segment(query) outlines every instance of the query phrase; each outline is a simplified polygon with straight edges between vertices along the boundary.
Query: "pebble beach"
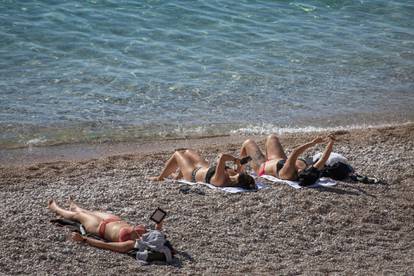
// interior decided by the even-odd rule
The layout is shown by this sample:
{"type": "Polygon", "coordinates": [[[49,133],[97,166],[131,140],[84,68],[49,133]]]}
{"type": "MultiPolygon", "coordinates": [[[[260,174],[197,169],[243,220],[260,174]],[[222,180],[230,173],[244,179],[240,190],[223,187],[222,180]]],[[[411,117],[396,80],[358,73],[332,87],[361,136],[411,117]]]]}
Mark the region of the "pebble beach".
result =
{"type": "MultiPolygon", "coordinates": [[[[177,145],[182,145],[184,141],[162,141],[152,148],[114,155],[109,154],[76,160],[33,160],[29,163],[16,164],[4,162],[0,163],[0,210],[1,214],[0,273],[7,275],[80,275],[149,274],[153,275],[188,274],[309,275],[414,275],[414,151],[414,124],[405,125],[344,131],[339,137],[333,150],[346,156],[358,173],[382,179],[380,184],[338,182],[335,187],[297,190],[283,184],[274,184],[261,180],[268,188],[257,192],[229,194],[199,186],[187,186],[169,182],[154,183],[144,178],[158,173],[177,145]],[[46,208],[48,199],[53,198],[65,208],[71,195],[79,205],[87,209],[105,210],[118,215],[128,222],[153,226],[148,217],[157,206],[169,212],[163,230],[178,252],[173,265],[154,265],[142,266],[129,256],[86,246],[68,239],[69,231],[49,223],[55,216],[46,208]]],[[[195,148],[210,161],[214,161],[218,153],[225,152],[237,155],[242,141],[248,137],[238,137],[185,141],[186,146],[195,148]]],[[[288,153],[295,146],[310,140],[318,133],[283,134],[280,139],[288,153]]],[[[265,137],[254,137],[262,148],[265,137]]],[[[323,148],[308,150],[308,157],[323,148]]]]}

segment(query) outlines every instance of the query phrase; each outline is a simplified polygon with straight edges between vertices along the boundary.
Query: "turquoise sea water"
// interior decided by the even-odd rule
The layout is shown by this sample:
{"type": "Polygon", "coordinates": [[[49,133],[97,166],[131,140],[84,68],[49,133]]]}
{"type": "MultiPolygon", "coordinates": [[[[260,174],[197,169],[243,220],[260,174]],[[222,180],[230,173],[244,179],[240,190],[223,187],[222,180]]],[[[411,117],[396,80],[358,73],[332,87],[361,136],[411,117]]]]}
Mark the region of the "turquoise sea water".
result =
{"type": "Polygon", "coordinates": [[[392,0],[336,1],[332,0],[304,1],[242,1],[238,0],[218,1],[99,1],[22,1],[0,0],[0,148],[62,143],[116,141],[155,138],[214,135],[233,133],[266,133],[271,131],[371,125],[412,121],[414,115],[414,1],[392,0]]]}

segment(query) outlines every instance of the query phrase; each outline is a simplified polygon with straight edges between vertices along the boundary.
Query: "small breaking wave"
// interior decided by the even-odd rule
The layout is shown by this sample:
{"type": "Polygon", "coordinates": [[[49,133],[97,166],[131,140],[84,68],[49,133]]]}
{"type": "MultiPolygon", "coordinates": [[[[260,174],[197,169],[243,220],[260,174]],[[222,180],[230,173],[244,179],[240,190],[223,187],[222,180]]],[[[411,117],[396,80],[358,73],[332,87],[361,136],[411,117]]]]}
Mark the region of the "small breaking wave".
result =
{"type": "Polygon", "coordinates": [[[394,124],[370,124],[350,125],[331,127],[308,126],[302,127],[281,127],[270,124],[255,125],[251,125],[246,127],[240,128],[230,131],[231,134],[236,135],[264,135],[272,133],[282,134],[291,133],[307,133],[330,132],[345,131],[358,129],[377,128],[400,126],[408,125],[414,123],[411,121],[407,121],[409,122],[394,124]]]}

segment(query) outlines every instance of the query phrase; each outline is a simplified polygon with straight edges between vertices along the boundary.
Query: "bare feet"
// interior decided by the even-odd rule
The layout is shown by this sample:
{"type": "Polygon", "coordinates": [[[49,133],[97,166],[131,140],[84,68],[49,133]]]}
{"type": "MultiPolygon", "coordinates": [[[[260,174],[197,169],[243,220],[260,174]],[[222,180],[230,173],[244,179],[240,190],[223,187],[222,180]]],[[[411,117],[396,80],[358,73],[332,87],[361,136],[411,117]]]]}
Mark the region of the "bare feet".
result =
{"type": "Polygon", "coordinates": [[[53,210],[55,208],[56,204],[57,203],[53,200],[55,199],[49,199],[47,208],[48,208],[53,210]]]}
{"type": "Polygon", "coordinates": [[[68,201],[69,205],[69,210],[71,211],[75,211],[78,207],[74,201],[73,197],[71,196],[70,196],[68,201]]]}

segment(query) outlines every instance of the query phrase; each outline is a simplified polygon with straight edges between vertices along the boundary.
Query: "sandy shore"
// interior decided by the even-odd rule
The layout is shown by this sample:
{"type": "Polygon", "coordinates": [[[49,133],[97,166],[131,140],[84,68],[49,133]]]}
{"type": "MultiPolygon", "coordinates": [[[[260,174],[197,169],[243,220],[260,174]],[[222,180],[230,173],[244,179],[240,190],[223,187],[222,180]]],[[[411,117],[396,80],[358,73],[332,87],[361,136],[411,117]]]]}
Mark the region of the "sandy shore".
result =
{"type": "MultiPolygon", "coordinates": [[[[175,147],[196,147],[212,161],[218,152],[237,153],[243,137],[231,137],[176,142],[172,141],[157,142],[157,147],[144,146],[130,154],[120,150],[110,153],[90,158],[61,158],[68,161],[56,161],[51,157],[48,163],[35,163],[49,158],[35,159],[30,162],[18,162],[19,155],[3,157],[0,170],[0,200],[1,214],[0,273],[11,274],[84,274],[93,275],[142,273],[161,274],[302,274],[381,274],[414,275],[414,124],[387,128],[352,131],[341,136],[334,150],[346,155],[358,172],[383,179],[385,184],[369,184],[342,182],[332,188],[295,190],[286,185],[269,185],[269,189],[253,193],[230,195],[200,187],[192,187],[188,193],[183,193],[178,184],[149,182],[143,178],[158,172],[175,147]],[[165,233],[180,252],[174,266],[157,265],[141,266],[131,257],[86,246],[67,240],[68,231],[48,223],[55,216],[46,209],[47,199],[52,198],[65,205],[69,196],[73,196],[79,204],[89,209],[104,209],[119,215],[129,222],[151,224],[148,218],[152,210],[159,206],[170,212],[165,224],[165,233]]],[[[282,142],[288,151],[294,146],[311,139],[311,134],[282,135],[282,142]]],[[[310,156],[321,148],[308,152],[310,156]]]]}

